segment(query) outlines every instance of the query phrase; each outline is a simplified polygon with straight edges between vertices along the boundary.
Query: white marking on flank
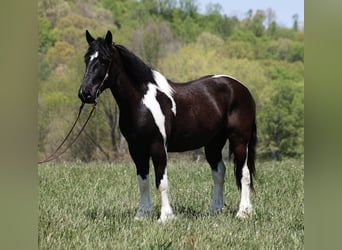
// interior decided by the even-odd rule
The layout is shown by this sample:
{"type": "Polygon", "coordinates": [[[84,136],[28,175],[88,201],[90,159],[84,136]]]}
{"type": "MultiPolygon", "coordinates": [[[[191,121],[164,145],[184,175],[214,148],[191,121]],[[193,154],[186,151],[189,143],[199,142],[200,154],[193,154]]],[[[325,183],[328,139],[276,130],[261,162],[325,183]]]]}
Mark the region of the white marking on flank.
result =
{"type": "Polygon", "coordinates": [[[152,69],[153,76],[158,86],[158,90],[159,90],[163,93],[171,100],[172,106],[172,111],[176,116],[176,105],[173,96],[174,90],[170,85],[167,80],[160,72],[153,70],[152,69]]]}
{"type": "Polygon", "coordinates": [[[165,118],[164,114],[163,114],[159,103],[156,98],[157,92],[157,86],[151,83],[148,84],[148,89],[142,100],[143,104],[149,109],[160,132],[164,140],[164,146],[166,143],[166,135],[165,122],[165,118]]]}
{"type": "Polygon", "coordinates": [[[172,209],[170,205],[169,196],[169,186],[167,174],[167,170],[165,167],[165,171],[162,179],[161,180],[159,187],[159,190],[161,194],[161,204],[162,202],[161,210],[161,214],[159,219],[158,222],[164,223],[174,218],[174,215],[172,209]]]}
{"type": "Polygon", "coordinates": [[[139,174],[138,176],[138,183],[139,187],[140,195],[139,207],[135,217],[135,219],[139,220],[145,218],[149,216],[152,211],[152,202],[150,190],[150,183],[148,174],[144,180],[139,174]]]}
{"type": "Polygon", "coordinates": [[[251,204],[250,197],[250,173],[247,165],[248,153],[248,147],[247,145],[246,153],[246,157],[244,165],[242,170],[241,187],[241,199],[239,207],[239,210],[236,216],[240,218],[244,218],[251,214],[253,209],[251,204]]]}
{"type": "Polygon", "coordinates": [[[233,79],[239,82],[241,82],[239,80],[234,77],[233,77],[229,75],[225,75],[219,74],[221,75],[215,75],[211,77],[214,78],[227,77],[233,79]]]}
{"type": "Polygon", "coordinates": [[[214,212],[223,209],[224,205],[224,184],[225,172],[226,168],[224,163],[222,159],[218,164],[217,169],[216,171],[212,169],[212,176],[214,183],[214,188],[213,197],[211,205],[210,210],[214,212]]]}
{"type": "Polygon", "coordinates": [[[93,59],[97,58],[99,54],[97,50],[95,53],[90,56],[90,61],[94,60],[93,59]]]}

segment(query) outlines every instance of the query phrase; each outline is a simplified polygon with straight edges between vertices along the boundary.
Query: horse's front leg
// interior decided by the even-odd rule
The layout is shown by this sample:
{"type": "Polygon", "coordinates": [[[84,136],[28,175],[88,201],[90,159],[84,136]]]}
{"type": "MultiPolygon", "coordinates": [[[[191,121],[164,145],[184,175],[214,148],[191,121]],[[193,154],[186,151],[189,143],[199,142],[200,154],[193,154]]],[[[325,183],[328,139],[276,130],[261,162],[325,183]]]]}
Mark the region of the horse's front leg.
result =
{"type": "Polygon", "coordinates": [[[155,171],[156,187],[160,191],[161,197],[161,212],[160,217],[158,221],[163,223],[168,221],[174,218],[174,215],[170,204],[169,195],[169,186],[167,174],[167,154],[164,145],[161,143],[157,143],[152,145],[151,152],[152,159],[155,171]]]}
{"type": "Polygon", "coordinates": [[[153,209],[152,202],[150,186],[149,171],[149,159],[150,157],[148,151],[144,152],[141,148],[137,148],[135,144],[129,144],[129,148],[131,156],[136,166],[139,191],[140,192],[139,207],[135,216],[135,219],[140,220],[150,217],[153,209]]]}

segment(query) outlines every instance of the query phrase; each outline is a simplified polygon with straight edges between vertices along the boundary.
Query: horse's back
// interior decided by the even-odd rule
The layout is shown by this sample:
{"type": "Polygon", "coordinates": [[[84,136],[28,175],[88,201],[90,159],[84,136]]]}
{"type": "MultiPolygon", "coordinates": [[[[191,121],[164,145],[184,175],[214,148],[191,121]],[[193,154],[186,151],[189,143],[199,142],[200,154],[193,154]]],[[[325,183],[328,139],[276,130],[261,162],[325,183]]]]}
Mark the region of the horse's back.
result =
{"type": "Polygon", "coordinates": [[[204,146],[208,143],[216,136],[221,133],[225,133],[228,127],[229,115],[239,109],[253,109],[253,100],[247,88],[241,83],[235,79],[227,76],[217,76],[213,75],[206,76],[190,82],[179,84],[172,84],[177,110],[176,114],[173,118],[168,142],[169,151],[183,151],[190,150],[204,146]]]}
{"type": "Polygon", "coordinates": [[[187,109],[183,109],[179,112],[186,111],[184,112],[191,111],[206,112],[207,114],[210,112],[216,113],[218,111],[222,111],[220,113],[227,111],[231,111],[235,108],[239,108],[254,109],[255,104],[252,95],[246,86],[238,80],[228,75],[208,75],[192,81],[184,83],[171,84],[175,91],[175,101],[181,106],[189,107],[187,109]]]}

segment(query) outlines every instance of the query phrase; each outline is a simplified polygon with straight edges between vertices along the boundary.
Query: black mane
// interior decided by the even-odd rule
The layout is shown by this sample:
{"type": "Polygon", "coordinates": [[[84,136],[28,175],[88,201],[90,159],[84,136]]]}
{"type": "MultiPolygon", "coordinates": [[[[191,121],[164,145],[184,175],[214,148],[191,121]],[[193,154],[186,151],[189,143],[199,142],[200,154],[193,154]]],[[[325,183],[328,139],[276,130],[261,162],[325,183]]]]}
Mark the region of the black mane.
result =
{"type": "Polygon", "coordinates": [[[155,83],[155,81],[153,77],[152,68],[143,62],[140,58],[135,55],[125,47],[121,45],[115,45],[115,47],[118,51],[120,55],[125,69],[128,74],[132,79],[135,84],[140,84],[155,83]]]}

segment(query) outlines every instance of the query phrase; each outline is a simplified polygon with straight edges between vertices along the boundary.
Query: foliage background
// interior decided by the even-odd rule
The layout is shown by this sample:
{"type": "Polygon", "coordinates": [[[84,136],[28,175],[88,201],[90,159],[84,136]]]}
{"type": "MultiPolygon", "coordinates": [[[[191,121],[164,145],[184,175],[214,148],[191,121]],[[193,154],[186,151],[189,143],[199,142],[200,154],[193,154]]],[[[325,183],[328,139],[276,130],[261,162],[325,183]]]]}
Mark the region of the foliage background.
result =
{"type": "MultiPolygon", "coordinates": [[[[63,137],[75,116],[79,103],[77,92],[84,73],[83,57],[87,48],[84,35],[86,28],[95,36],[104,36],[108,29],[114,33],[114,41],[127,47],[139,56],[147,63],[161,72],[169,79],[180,82],[187,81],[208,74],[229,74],[242,81],[251,91],[257,102],[257,116],[259,140],[258,148],[259,158],[279,160],[290,157],[303,158],[304,148],[304,28],[299,30],[297,20],[298,16],[294,15],[292,28],[280,27],[275,20],[276,14],[272,9],[252,11],[246,9],[246,17],[241,20],[223,15],[221,6],[217,4],[207,4],[205,14],[198,13],[197,0],[169,0],[119,1],[104,0],[99,1],[38,0],[39,30],[39,47],[38,142],[39,159],[52,151],[63,137]]],[[[111,95],[107,93],[102,96],[96,117],[76,146],[64,156],[63,160],[73,160],[78,159],[83,161],[102,160],[110,161],[127,153],[127,147],[118,128],[118,109],[111,95]]]]}

